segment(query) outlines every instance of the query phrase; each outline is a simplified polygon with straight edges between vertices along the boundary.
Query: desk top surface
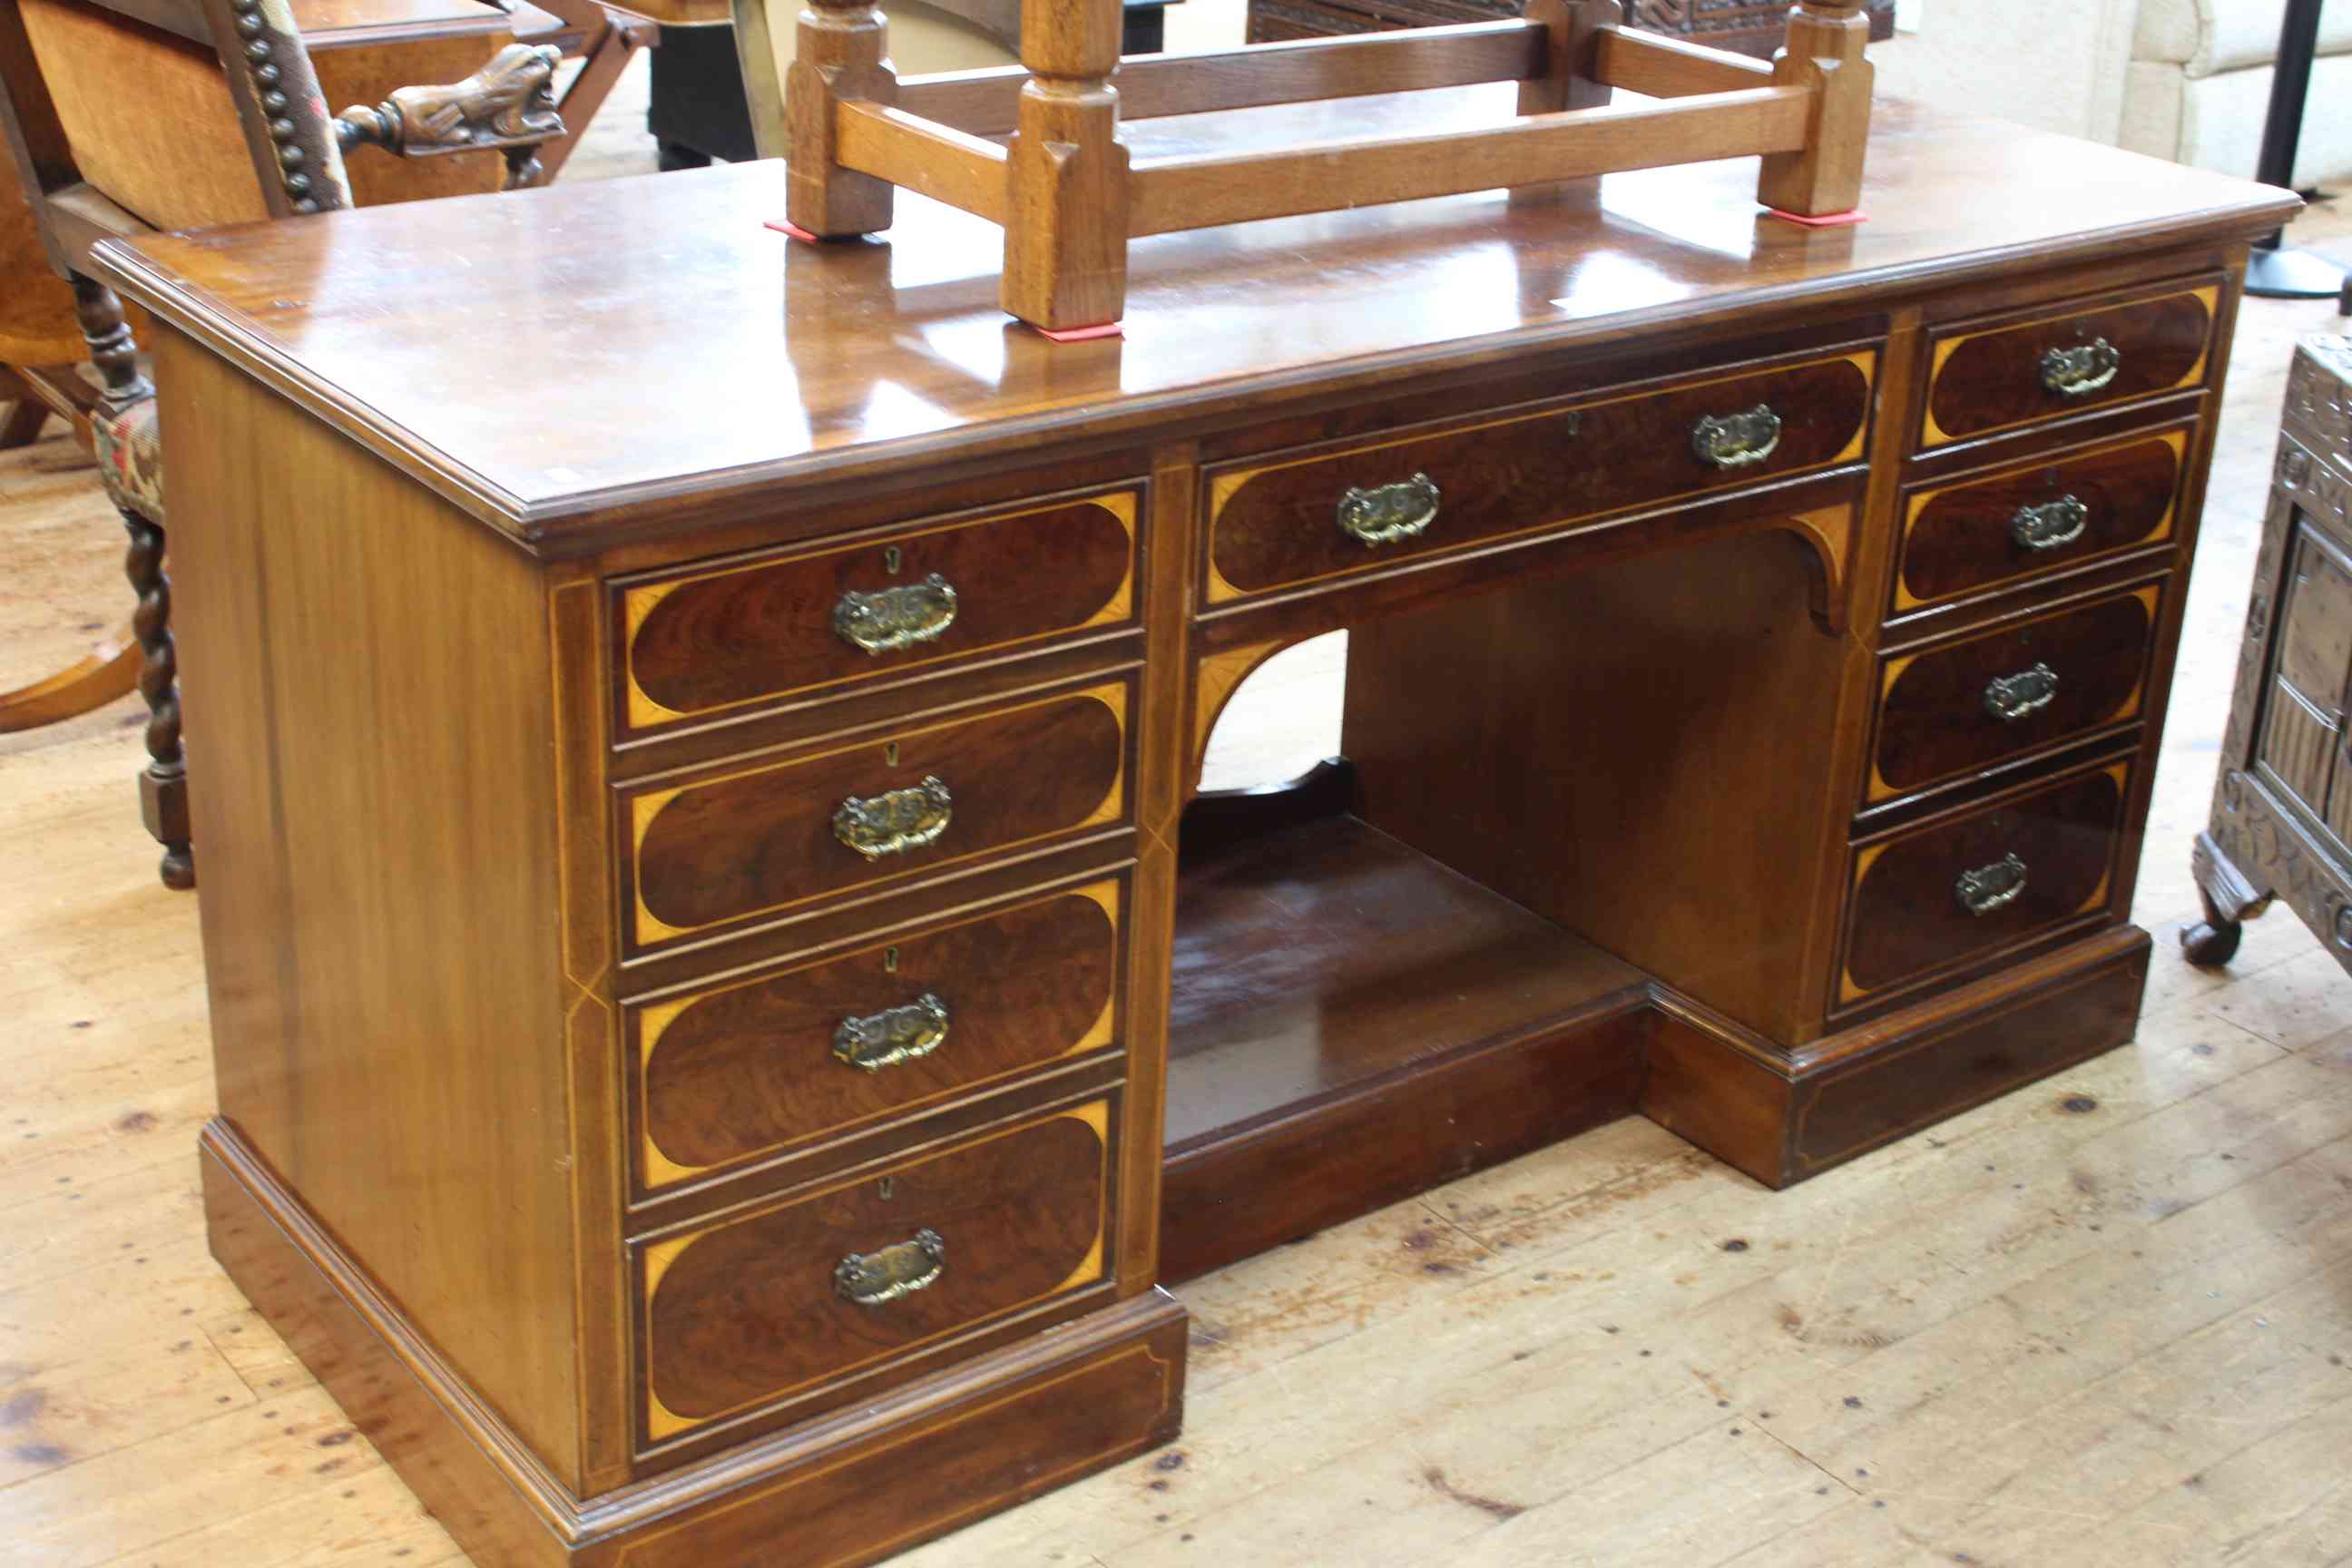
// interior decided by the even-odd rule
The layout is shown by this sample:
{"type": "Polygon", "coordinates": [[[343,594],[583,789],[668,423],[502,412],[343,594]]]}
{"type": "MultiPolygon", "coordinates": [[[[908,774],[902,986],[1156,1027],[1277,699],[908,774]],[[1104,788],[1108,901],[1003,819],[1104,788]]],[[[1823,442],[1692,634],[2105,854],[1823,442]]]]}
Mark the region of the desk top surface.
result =
{"type": "MultiPolygon", "coordinates": [[[[1165,236],[1134,243],[1124,337],[1062,345],[999,312],[1000,230],[902,191],[897,227],[874,241],[804,246],[762,226],[783,212],[783,167],[772,162],[331,214],[315,219],[108,243],[98,266],[123,291],[433,486],[489,525],[549,553],[571,553],[632,530],[632,520],[757,489],[908,473],[908,465],[1047,444],[1076,430],[1143,432],[1298,390],[1372,387],[1415,371],[1465,368],[1510,353],[1767,315],[1881,308],[1906,295],[2034,266],[2110,258],[2152,244],[2247,237],[2277,226],[2295,205],[2286,193],[1999,122],[1956,120],[1896,101],[1878,106],[1862,226],[1811,229],[1762,216],[1752,202],[1756,159],[1674,167],[1569,186],[1560,201],[1512,204],[1497,191],[1165,236]]],[[[1490,121],[1512,111],[1507,86],[1138,122],[1125,129],[1137,159],[1228,144],[1322,139],[1346,121],[1391,129],[1490,121]]]]}

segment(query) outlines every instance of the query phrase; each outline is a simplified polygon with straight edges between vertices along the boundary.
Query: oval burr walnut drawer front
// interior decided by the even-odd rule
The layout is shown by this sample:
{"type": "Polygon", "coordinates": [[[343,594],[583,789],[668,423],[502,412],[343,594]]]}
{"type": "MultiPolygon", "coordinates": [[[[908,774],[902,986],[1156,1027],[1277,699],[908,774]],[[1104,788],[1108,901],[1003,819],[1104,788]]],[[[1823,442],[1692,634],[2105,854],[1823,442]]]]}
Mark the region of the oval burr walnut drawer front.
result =
{"type": "Polygon", "coordinates": [[[623,723],[632,731],[929,666],[1133,618],[1138,497],[1121,491],[898,534],[850,546],[779,554],[623,584],[614,591],[622,642],[623,723]]]}
{"type": "Polygon", "coordinates": [[[684,784],[637,786],[624,793],[635,943],[641,949],[824,898],[866,889],[1126,819],[1128,682],[1122,681],[958,721],[918,728],[808,756],[728,772],[684,784]]]}
{"type": "Polygon", "coordinates": [[[629,1009],[640,1189],[655,1193],[829,1134],[913,1112],[1062,1059],[1109,1047],[1117,1037],[1122,882],[1114,878],[839,957],[629,1009]]]}
{"type": "Polygon", "coordinates": [[[1106,1279],[1110,1102],[1107,1098],[976,1139],[937,1153],[637,1247],[646,1436],[656,1443],[908,1353],[1106,1279]]]}
{"type": "Polygon", "coordinates": [[[2212,284],[2078,312],[2058,313],[2017,323],[1950,329],[1936,337],[1921,445],[1931,447],[1969,437],[2198,385],[2204,380],[2221,285],[2212,284]]]}
{"type": "Polygon", "coordinates": [[[2051,457],[1957,484],[1915,490],[1906,500],[1906,522],[1894,603],[1897,615],[1961,595],[2080,565],[2107,554],[2170,539],[2189,429],[2185,426],[2084,452],[2051,457]]]}
{"type": "Polygon", "coordinates": [[[2112,597],[2002,626],[1953,643],[1890,658],[1884,662],[1870,799],[1877,802],[2072,740],[2102,726],[2138,718],[2158,614],[2161,587],[2148,584],[2112,597]]]}
{"type": "Polygon", "coordinates": [[[2108,901],[2129,786],[2130,764],[2120,762],[1864,847],[1855,853],[1841,997],[1850,1004],[2100,914],[2108,901]]]}
{"type": "Polygon", "coordinates": [[[1253,459],[1212,469],[1208,479],[1209,564],[1203,594],[1209,605],[1559,526],[1582,518],[1674,500],[1857,460],[1863,456],[1877,356],[1867,351],[1808,363],[1583,402],[1281,460],[1253,459]]]}

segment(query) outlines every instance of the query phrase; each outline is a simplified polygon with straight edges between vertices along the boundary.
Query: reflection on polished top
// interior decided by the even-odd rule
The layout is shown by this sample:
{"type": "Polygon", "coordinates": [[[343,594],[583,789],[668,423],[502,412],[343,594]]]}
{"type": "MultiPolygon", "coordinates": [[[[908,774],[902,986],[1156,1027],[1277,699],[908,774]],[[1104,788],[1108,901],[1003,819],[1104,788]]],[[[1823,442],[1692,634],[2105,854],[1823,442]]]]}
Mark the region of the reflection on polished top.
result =
{"type": "MultiPolygon", "coordinates": [[[[1070,428],[1166,432],[1187,406],[1312,380],[1321,393],[1539,345],[1610,339],[1633,317],[1647,327],[1895,303],[1908,287],[1946,286],[2025,256],[2053,262],[2114,253],[2119,236],[2177,240],[2245,231],[2250,212],[2293,209],[2286,194],[2000,122],[1954,120],[1897,101],[1877,113],[1862,226],[1811,229],[1764,216],[1752,204],[1753,158],[1632,174],[1562,187],[1559,200],[1513,203],[1502,191],[1171,235],[1136,245],[1123,338],[1055,344],[997,309],[998,228],[902,192],[895,228],[877,240],[810,247],[763,226],[783,212],[783,169],[774,162],[331,215],[319,220],[109,244],[103,268],[122,289],[389,457],[395,456],[481,520],[552,553],[625,512],[691,489],[702,502],[807,474],[845,479],[985,446],[999,454],[1070,428]]],[[[1219,144],[1293,144],[1370,122],[1414,130],[1509,114],[1507,85],[1139,122],[1126,128],[1136,158],[1219,144]]]]}

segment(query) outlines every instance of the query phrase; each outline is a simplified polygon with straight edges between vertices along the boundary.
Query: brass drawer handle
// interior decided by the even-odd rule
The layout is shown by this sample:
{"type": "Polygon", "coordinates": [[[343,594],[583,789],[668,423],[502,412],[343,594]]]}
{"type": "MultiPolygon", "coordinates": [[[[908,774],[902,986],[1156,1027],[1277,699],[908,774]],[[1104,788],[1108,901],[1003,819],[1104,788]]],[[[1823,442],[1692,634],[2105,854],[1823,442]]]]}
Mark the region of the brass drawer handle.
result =
{"type": "Polygon", "coordinates": [[[950,1022],[949,1008],[935,995],[927,992],[914,1002],[871,1015],[844,1018],[834,1036],[833,1055],[845,1065],[869,1073],[926,1057],[940,1047],[947,1038],[950,1022]]]}
{"type": "Polygon", "coordinates": [[[2004,722],[2014,722],[2044,710],[2053,701],[2059,690],[2059,678],[2046,663],[2037,663],[2029,669],[1991,679],[1984,689],[1983,705],[1990,715],[2004,722]]]}
{"type": "Polygon", "coordinates": [[[945,1242],[936,1232],[925,1227],[909,1239],[868,1254],[851,1253],[841,1259],[833,1273],[837,1295],[854,1303],[868,1307],[880,1306],[927,1289],[943,1276],[945,1266],[945,1242]]]}
{"type": "Polygon", "coordinates": [[[871,592],[848,591],[836,604],[833,616],[833,628],[841,638],[870,655],[897,651],[940,637],[955,621],[958,605],[957,590],[943,577],[934,573],[919,582],[871,592]]]}
{"type": "Polygon", "coordinates": [[[2047,390],[2061,396],[2080,397],[2104,389],[2115,381],[2121,366],[2120,352],[2103,336],[2084,345],[2047,350],[2041,362],[2041,380],[2047,390]]]}
{"type": "Polygon", "coordinates": [[[1783,433],[1783,421],[1769,405],[1759,405],[1753,409],[1728,416],[1702,417],[1695,426],[1691,440],[1696,456],[1716,468],[1727,470],[1765,463],[1777,450],[1783,433]]]}
{"type": "Polygon", "coordinates": [[[1417,472],[1407,480],[1372,488],[1349,488],[1337,504],[1337,523],[1341,532],[1370,548],[1417,536],[1424,532],[1438,514],[1442,492],[1426,473],[1417,472]]]}
{"type": "Polygon", "coordinates": [[[2026,889],[2028,876],[2026,863],[2013,851],[1996,863],[1962,873],[1954,883],[1957,901],[1973,916],[1983,917],[2014,903],[2026,889]]]}
{"type": "Polygon", "coordinates": [[[869,860],[928,846],[941,837],[951,821],[953,801],[948,786],[936,776],[927,776],[915,786],[893,790],[870,797],[850,796],[840,803],[831,821],[836,839],[869,860]]]}
{"type": "Polygon", "coordinates": [[[2090,515],[2088,507],[2074,495],[2067,494],[2052,502],[2021,508],[2011,520],[2011,531],[2013,542],[2023,550],[2044,552],[2064,547],[2083,538],[2090,515]]]}

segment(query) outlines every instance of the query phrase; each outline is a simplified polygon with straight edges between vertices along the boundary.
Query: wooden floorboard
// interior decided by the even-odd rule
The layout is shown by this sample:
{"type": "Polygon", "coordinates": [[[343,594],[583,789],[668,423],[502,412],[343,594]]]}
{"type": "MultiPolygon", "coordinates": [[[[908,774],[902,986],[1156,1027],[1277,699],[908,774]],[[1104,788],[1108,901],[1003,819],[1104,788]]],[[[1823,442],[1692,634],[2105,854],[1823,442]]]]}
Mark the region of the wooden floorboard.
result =
{"type": "MultiPolygon", "coordinates": [[[[2226,975],[2188,970],[2170,934],[2197,907],[2186,855],[2210,794],[2293,335],[2337,322],[2326,306],[2248,302],[2143,869],[2137,916],[2160,940],[2137,1042],[1778,1195],[1636,1120],[1621,1122],[1196,1281],[1189,1429],[1177,1445],[919,1551],[911,1568],[1315,1568],[1444,1563],[1449,1568],[1843,1568],[1886,1564],[2278,1568],[2352,1562],[2352,981],[2285,915],[2257,921],[2226,975]]],[[[212,1093],[194,901],[160,888],[133,791],[141,719],[135,697],[66,724],[0,739],[0,1029],[11,1068],[0,1141],[0,1565],[80,1568],[453,1568],[466,1561],[212,1265],[198,1233],[194,1139],[212,1093]]],[[[0,678],[31,671],[117,614],[118,529],[56,434],[0,459],[0,678]]],[[[1335,749],[1339,643],[1294,649],[1244,688],[1213,743],[1211,788],[1289,777],[1335,749]]],[[[640,64],[622,85],[568,179],[649,169],[640,64]]],[[[2303,237],[2352,256],[2352,219],[2321,211],[2303,237]]]]}

